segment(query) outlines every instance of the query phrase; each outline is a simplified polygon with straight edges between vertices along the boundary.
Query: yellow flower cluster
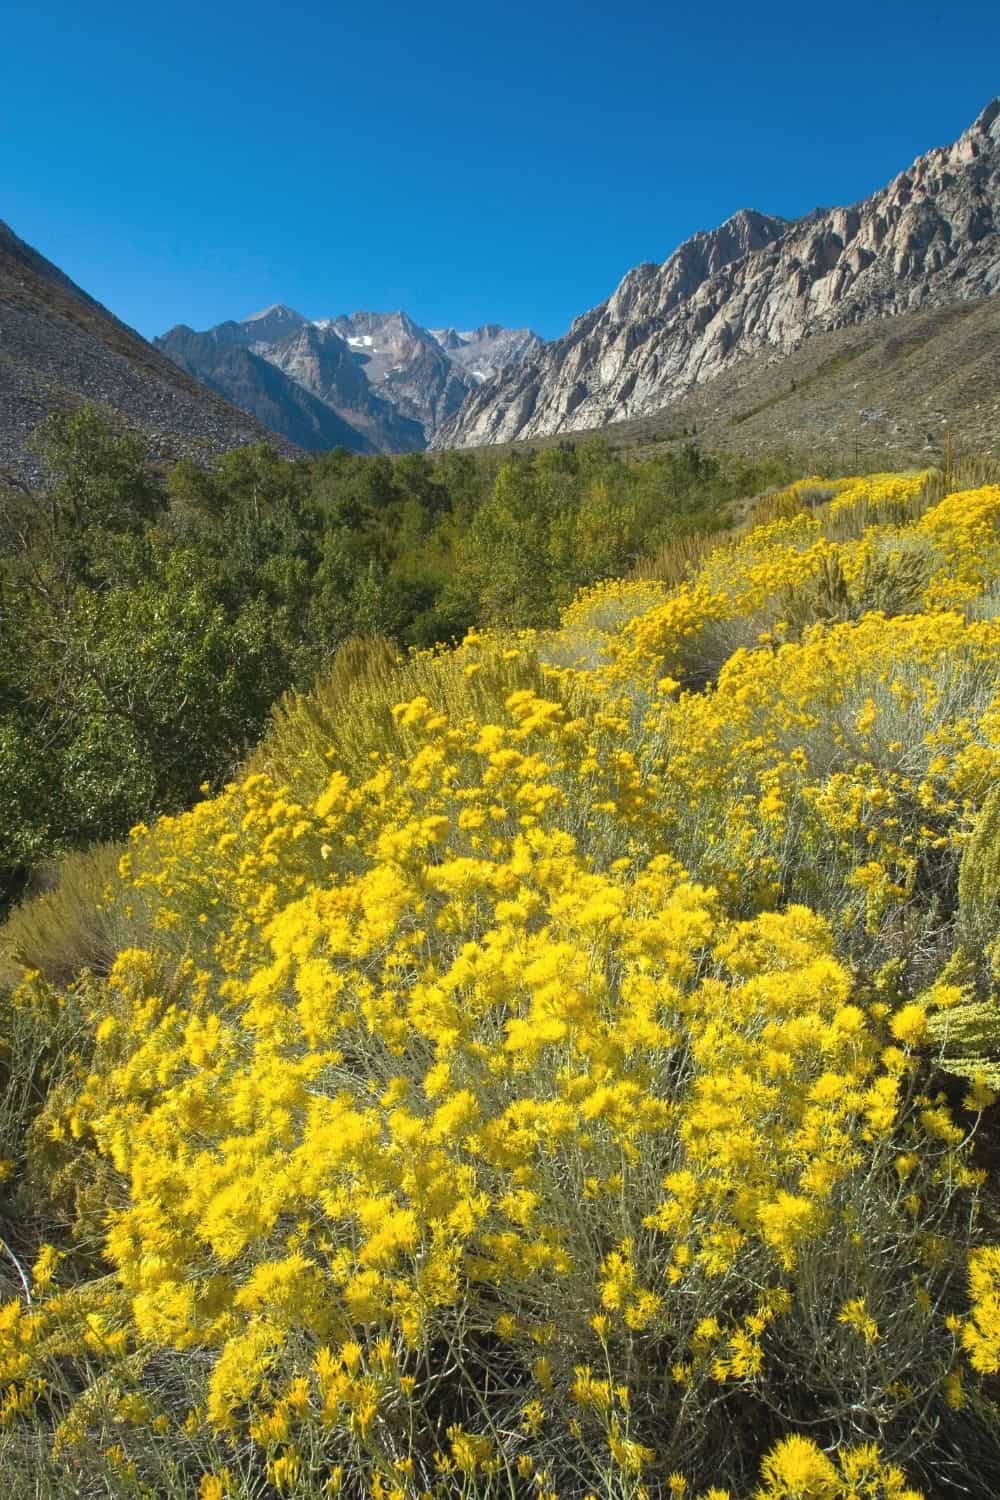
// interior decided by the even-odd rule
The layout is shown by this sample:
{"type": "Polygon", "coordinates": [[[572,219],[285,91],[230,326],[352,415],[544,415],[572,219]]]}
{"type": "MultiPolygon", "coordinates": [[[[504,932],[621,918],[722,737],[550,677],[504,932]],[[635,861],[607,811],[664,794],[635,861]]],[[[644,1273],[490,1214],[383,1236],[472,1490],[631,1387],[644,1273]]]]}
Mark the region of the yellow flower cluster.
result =
{"type": "MultiPolygon", "coordinates": [[[[535,644],[506,647],[504,661],[530,660],[532,685],[506,690],[489,715],[448,708],[432,689],[403,701],[363,762],[331,749],[322,783],[283,785],[259,770],[185,814],[136,831],[122,869],[144,936],[86,989],[91,1052],[72,1085],[53,1092],[36,1128],[44,1148],[76,1162],[81,1241],[99,1232],[107,1277],[83,1278],[49,1246],[34,1266],[32,1307],[13,1300],[0,1310],[0,1422],[27,1421],[55,1361],[85,1354],[84,1393],[64,1417],[61,1442],[82,1441],[90,1392],[110,1371],[134,1423],[252,1450],[279,1494],[369,1493],[375,1496],[661,1494],[724,1500],[749,1463],[732,1459],[733,1411],[760,1442],[760,1500],[920,1500],[901,1469],[869,1441],[833,1450],[846,1418],[869,1402],[873,1435],[917,1457],[965,1387],[1000,1370],[1000,1251],[983,1243],[970,1118],[931,1085],[923,1060],[928,1011],[962,990],[908,994],[899,957],[908,905],[943,901],[974,814],[1000,771],[1000,622],[940,606],[949,577],[970,598],[1000,575],[993,548],[1000,492],[950,498],[918,518],[923,475],[844,482],[828,510],[771,522],[711,554],[691,582],[669,591],[646,583],[593,590],[567,614],[566,629],[604,635],[599,660],[539,671],[535,644]],[[895,545],[881,521],[845,544],[827,535],[850,507],[908,506],[936,561],[923,612],[816,620],[793,639],[778,613],[836,556],[849,587],[873,551],[895,545]],[[173,1362],[195,1375],[190,1407],[147,1401],[146,1371],[173,1362]],[[86,1170],[107,1189],[96,1216],[86,1170]],[[705,642],[732,647],[710,668],[705,642]],[[827,1432],[827,1449],[794,1428],[827,1432]]],[[[201,1500],[231,1493],[227,1477],[205,1470],[201,1500]]],[[[458,659],[470,683],[481,666],[474,640],[458,659]]]]}
{"type": "Polygon", "coordinates": [[[599,583],[581,591],[573,601],[562,613],[561,624],[565,630],[595,631],[607,635],[613,633],[630,620],[645,614],[663,601],[667,591],[665,585],[654,580],[636,579],[614,579],[599,583]]]}
{"type": "Polygon", "coordinates": [[[928,604],[938,607],[962,606],[994,586],[1000,574],[1000,486],[993,485],[950,495],[925,515],[918,526],[920,533],[930,539],[943,556],[944,562],[929,592],[928,604]]]}
{"type": "Polygon", "coordinates": [[[879,473],[839,482],[836,496],[831,502],[828,514],[832,520],[850,511],[862,511],[867,521],[874,523],[885,516],[907,512],[920,498],[930,477],[929,470],[912,474],[898,473],[879,473]]]}
{"type": "MultiPolygon", "coordinates": [[[[841,570],[846,586],[862,589],[855,614],[881,607],[880,600],[863,599],[864,575],[874,562],[891,569],[904,554],[923,549],[929,566],[921,608],[952,608],[988,586],[1000,567],[996,538],[997,487],[951,495],[921,516],[920,506],[930,478],[927,474],[875,476],[835,482],[826,493],[836,490],[836,498],[819,508],[803,504],[802,497],[817,481],[804,481],[783,493],[791,510],[713,549],[688,582],[668,591],[665,598],[642,613],[624,608],[610,648],[617,668],[611,677],[654,680],[663,675],[698,678],[706,645],[717,667],[736,645],[759,645],[789,637],[789,612],[798,594],[819,582],[832,565],[841,570]]],[[[602,610],[614,611],[616,590],[623,590],[623,603],[651,584],[638,582],[595,589],[564,617],[567,623],[600,618],[602,610]]]]}
{"type": "Polygon", "coordinates": [[[659,790],[657,804],[672,849],[715,883],[769,904],[792,891],[831,912],[842,906],[846,923],[862,915],[876,928],[890,907],[907,901],[929,860],[957,859],[976,811],[1000,772],[1000,687],[996,667],[1000,651],[1000,620],[967,622],[955,612],[887,618],[878,614],[808,633],[804,641],[735,652],[720,670],[713,691],[662,701],[650,715],[650,728],[666,749],[653,767],[659,790]]]}

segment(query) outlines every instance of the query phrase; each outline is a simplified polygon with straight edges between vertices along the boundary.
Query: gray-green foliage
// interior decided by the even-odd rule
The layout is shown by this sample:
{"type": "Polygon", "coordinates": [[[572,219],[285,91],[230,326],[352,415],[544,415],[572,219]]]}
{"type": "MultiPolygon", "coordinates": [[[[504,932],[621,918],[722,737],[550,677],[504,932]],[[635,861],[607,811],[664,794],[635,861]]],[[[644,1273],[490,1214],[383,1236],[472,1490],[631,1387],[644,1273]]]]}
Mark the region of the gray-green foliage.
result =
{"type": "Polygon", "coordinates": [[[958,887],[960,923],[964,939],[971,947],[984,949],[1000,937],[1000,785],[996,785],[987,795],[961,862],[958,887]]]}
{"type": "Polygon", "coordinates": [[[958,933],[961,944],[954,977],[965,982],[970,998],[931,1017],[930,1030],[943,1049],[942,1064],[946,1070],[965,1077],[981,1077],[993,1087],[1000,1087],[1000,994],[995,983],[1000,978],[1000,784],[987,794],[961,862],[958,880],[958,933]]]}
{"type": "Polygon", "coordinates": [[[1000,1088],[1000,1001],[994,996],[964,1002],[940,1012],[930,1018],[929,1027],[932,1037],[942,1048],[941,1065],[945,1070],[961,1077],[980,1078],[994,1088],[1000,1088]]]}
{"type": "Polygon", "coordinates": [[[126,927],[122,909],[122,891],[117,869],[122,846],[105,843],[84,851],[73,851],[44,867],[36,874],[36,891],[15,908],[0,929],[0,984],[7,968],[14,976],[25,970],[38,972],[51,984],[66,985],[85,968],[102,973],[112,962],[126,927]]]}
{"type": "Polygon", "coordinates": [[[836,554],[822,558],[816,577],[785,596],[785,611],[788,622],[797,635],[816,622],[845,622],[859,619],[866,613],[878,611],[888,615],[902,614],[918,608],[931,573],[930,550],[898,545],[893,550],[868,553],[857,579],[849,581],[836,554]]]}

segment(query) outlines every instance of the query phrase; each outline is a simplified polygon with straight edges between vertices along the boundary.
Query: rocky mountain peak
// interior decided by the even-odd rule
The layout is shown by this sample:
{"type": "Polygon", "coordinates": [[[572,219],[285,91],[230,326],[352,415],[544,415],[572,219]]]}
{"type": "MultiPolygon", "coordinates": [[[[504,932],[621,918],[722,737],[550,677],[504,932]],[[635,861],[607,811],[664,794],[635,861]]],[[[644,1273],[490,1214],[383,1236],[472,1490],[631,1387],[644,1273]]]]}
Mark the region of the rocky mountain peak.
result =
{"type": "Polygon", "coordinates": [[[500,337],[505,331],[502,325],[494,323],[488,323],[482,325],[464,336],[467,342],[477,342],[481,343],[487,340],[494,340],[500,337]]]}
{"type": "Polygon", "coordinates": [[[698,233],[688,241],[687,245],[704,244],[709,259],[717,269],[746,254],[762,248],[777,239],[790,227],[791,221],[778,216],[765,214],[753,209],[744,208],[737,211],[715,229],[698,233]]]}
{"type": "Polygon", "coordinates": [[[295,329],[305,326],[308,321],[303,315],[287,305],[279,303],[264,309],[233,325],[240,330],[246,342],[270,342],[282,338],[295,329]]]}
{"type": "Polygon", "coordinates": [[[543,341],[530,328],[508,329],[498,323],[487,323],[473,330],[457,333],[454,329],[445,330],[446,345],[437,331],[434,336],[456,364],[460,366],[472,384],[478,385],[498,374],[501,370],[517,364],[542,347],[543,341]]]}
{"type": "Polygon", "coordinates": [[[439,345],[448,352],[458,350],[463,347],[463,339],[455,328],[450,328],[428,330],[439,345]]]}
{"type": "Polygon", "coordinates": [[[306,321],[302,315],[286,304],[275,303],[259,312],[249,315],[243,322],[254,323],[266,321],[283,322],[291,324],[299,324],[306,321]]]}
{"type": "Polygon", "coordinates": [[[350,341],[369,338],[380,343],[398,343],[401,339],[422,342],[433,341],[428,331],[419,326],[401,309],[385,313],[358,311],[348,316],[342,315],[333,320],[333,325],[339,333],[350,341]]]}
{"type": "Polygon", "coordinates": [[[646,263],[628,272],[608,301],[576,320],[567,334],[487,381],[468,397],[459,415],[435,436],[434,446],[469,445],[589,428],[656,411],[702,382],[762,349],[781,357],[818,332],[924,307],[987,296],[1000,288],[1000,102],[990,104],[954,144],[926,152],[884,188],[855,205],[816,211],[795,222],[743,208],[714,230],[695,233],[659,266],[646,263]]]}
{"type": "Polygon", "coordinates": [[[995,144],[1000,138],[1000,96],[993,99],[984,109],[960,139],[960,143],[967,139],[979,136],[987,136],[995,144]]]}
{"type": "Polygon", "coordinates": [[[511,330],[489,323],[467,334],[452,328],[431,332],[400,309],[384,313],[360,310],[348,315],[307,319],[286,304],[276,304],[246,319],[222,323],[200,335],[180,325],[157,342],[164,352],[220,390],[231,380],[233,400],[252,411],[263,408],[271,425],[282,431],[281,388],[252,362],[263,361],[293,384],[287,395],[288,421],[297,442],[313,447],[329,446],[328,433],[360,451],[407,451],[424,447],[441,424],[453,417],[471,389],[542,344],[530,330],[511,330]],[[302,396],[336,414],[341,426],[331,427],[302,396]],[[251,360],[219,359],[219,350],[245,350],[251,360]]]}

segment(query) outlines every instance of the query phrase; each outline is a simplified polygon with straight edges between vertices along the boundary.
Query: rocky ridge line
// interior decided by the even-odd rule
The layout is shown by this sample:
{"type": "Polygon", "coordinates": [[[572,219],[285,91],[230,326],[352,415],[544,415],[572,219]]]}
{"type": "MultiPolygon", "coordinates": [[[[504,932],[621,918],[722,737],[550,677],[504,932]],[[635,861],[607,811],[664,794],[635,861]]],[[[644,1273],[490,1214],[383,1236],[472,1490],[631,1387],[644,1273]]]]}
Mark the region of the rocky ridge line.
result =
{"type": "Polygon", "coordinates": [[[30,446],[31,435],[50,413],[93,401],[128,426],[143,432],[152,457],[169,460],[185,456],[202,459],[248,443],[275,442],[286,451],[294,451],[259,423],[177,367],[20,238],[6,224],[0,223],[0,467],[31,483],[40,476],[40,463],[30,446]]]}
{"type": "Polygon", "coordinates": [[[787,355],[814,333],[913,310],[983,297],[1000,289],[1000,102],[997,98],[953,145],[930,150],[881,190],[854,206],[818,211],[791,223],[744,209],[717,229],[691,237],[661,265],[640,265],[627,274],[609,300],[575,321],[567,334],[471,392],[460,412],[436,433],[432,447],[473,446],[603,426],[611,422],[650,414],[762,349],[787,355]]]}
{"type": "Polygon", "coordinates": [[[436,430],[456,414],[471,390],[542,345],[531,329],[510,330],[491,324],[463,334],[453,329],[431,331],[420,326],[401,311],[384,314],[366,312],[312,320],[281,303],[244,320],[224,322],[200,334],[181,324],[156,340],[157,348],[236,403],[297,443],[318,450],[341,444],[356,452],[406,452],[425,448],[436,430]],[[290,382],[283,404],[274,380],[252,362],[264,363],[290,382]],[[317,403],[331,415],[327,421],[316,411],[317,403]],[[311,431],[302,425],[305,406],[311,431]],[[332,429],[339,433],[335,443],[329,439],[332,429]]]}

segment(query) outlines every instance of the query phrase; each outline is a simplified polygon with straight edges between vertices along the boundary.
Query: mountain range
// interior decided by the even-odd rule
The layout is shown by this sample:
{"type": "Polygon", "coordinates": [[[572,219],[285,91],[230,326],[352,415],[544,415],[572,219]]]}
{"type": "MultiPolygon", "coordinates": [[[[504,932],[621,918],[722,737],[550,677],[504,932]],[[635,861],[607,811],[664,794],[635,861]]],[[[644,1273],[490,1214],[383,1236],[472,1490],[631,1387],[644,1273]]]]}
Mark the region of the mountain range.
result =
{"type": "Polygon", "coordinates": [[[0,222],[0,469],[37,477],[29,435],[49,412],[92,400],[145,434],[154,458],[205,458],[243,444],[270,440],[287,453],[343,447],[364,454],[552,439],[614,424],[618,440],[643,442],[695,431],[713,446],[761,451],[779,444],[814,448],[828,437],[880,444],[902,458],[933,450],[947,427],[968,447],[1000,446],[1000,102],[997,98],[952,145],[931,149],[873,195],[849,207],[817,209],[794,221],[747,209],[683,242],[661,265],[645,263],[628,272],[609,299],[577,319],[564,336],[546,344],[533,331],[486,324],[472,331],[422,327],[401,311],[310,319],[284,304],[199,332],[180,324],[150,345],[0,222]]]}
{"type": "Polygon", "coordinates": [[[472,446],[595,428],[656,412],[689,394],[702,383],[735,371],[745,359],[764,354],[777,362],[799,349],[808,338],[850,325],[989,296],[1000,289],[1000,102],[997,98],[953,145],[928,151],[882,189],[854,206],[814,211],[793,222],[744,209],[716,229],[687,239],[662,265],[643,264],[628,272],[609,300],[575,320],[568,333],[482,383],[432,438],[433,447],[472,446]]]}
{"type": "Polygon", "coordinates": [[[310,319],[279,303],[241,321],[226,321],[200,333],[180,324],[155,341],[156,347],[184,369],[291,441],[306,449],[326,449],[339,445],[358,452],[403,452],[426,448],[436,432],[455,415],[471,392],[543,346],[540,338],[529,329],[510,330],[491,323],[471,331],[423,328],[401,311],[310,319]]]}

